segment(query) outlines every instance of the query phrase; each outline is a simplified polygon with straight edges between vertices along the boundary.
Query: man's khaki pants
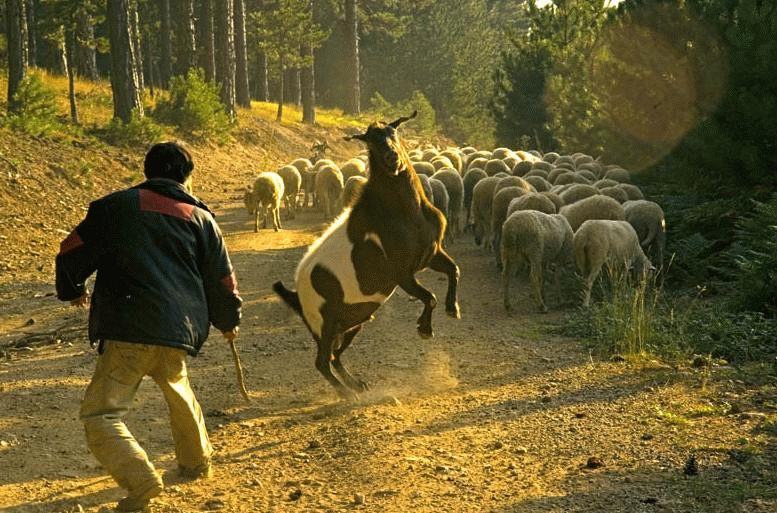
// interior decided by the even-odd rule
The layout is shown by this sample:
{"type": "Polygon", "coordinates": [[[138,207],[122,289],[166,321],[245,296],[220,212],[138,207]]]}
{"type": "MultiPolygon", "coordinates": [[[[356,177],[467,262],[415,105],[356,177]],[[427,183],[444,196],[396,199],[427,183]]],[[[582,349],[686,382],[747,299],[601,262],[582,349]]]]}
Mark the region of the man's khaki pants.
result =
{"type": "Polygon", "coordinates": [[[202,412],[189,383],[185,359],[186,351],[167,347],[105,340],[103,353],[99,356],[93,378],[87,389],[81,406],[80,417],[85,427],[87,443],[92,453],[120,486],[128,490],[130,496],[138,496],[163,483],[147,456],[122,420],[129,410],[141,381],[145,375],[152,377],[162,391],[169,409],[176,456],[179,466],[192,469],[209,463],[213,450],[208,438],[202,412]]]}

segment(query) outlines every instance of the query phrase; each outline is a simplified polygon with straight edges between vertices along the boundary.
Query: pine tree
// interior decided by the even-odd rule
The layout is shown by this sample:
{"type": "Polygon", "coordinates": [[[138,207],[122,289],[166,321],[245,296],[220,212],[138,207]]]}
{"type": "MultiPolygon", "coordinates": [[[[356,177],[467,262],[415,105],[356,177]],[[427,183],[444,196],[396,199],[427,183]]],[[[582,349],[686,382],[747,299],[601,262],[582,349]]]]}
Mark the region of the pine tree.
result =
{"type": "Polygon", "coordinates": [[[359,0],[345,0],[345,14],[346,36],[348,45],[347,62],[347,79],[349,86],[349,95],[347,99],[346,109],[349,114],[356,115],[360,115],[361,99],[360,64],[359,51],[358,1],[359,0]]]}
{"type": "Polygon", "coordinates": [[[15,95],[21,83],[25,77],[28,65],[28,39],[26,17],[26,5],[25,0],[6,0],[6,36],[8,44],[8,106],[9,112],[15,112],[19,107],[15,101],[15,95]]]}
{"type": "Polygon", "coordinates": [[[234,17],[235,39],[236,73],[236,93],[237,103],[243,107],[250,107],[250,92],[248,72],[247,46],[246,29],[246,15],[245,0],[234,0],[234,17]]]}
{"type": "Polygon", "coordinates": [[[235,49],[233,0],[214,0],[215,42],[219,58],[216,63],[216,81],[221,85],[221,99],[224,104],[231,119],[235,117],[236,92],[235,83],[236,66],[235,49]]]}
{"type": "Polygon", "coordinates": [[[111,79],[114,107],[114,117],[126,123],[131,121],[133,113],[138,116],[144,116],[136,51],[133,33],[131,16],[134,14],[130,7],[131,0],[107,0],[107,18],[109,30],[111,54],[111,79]]]}

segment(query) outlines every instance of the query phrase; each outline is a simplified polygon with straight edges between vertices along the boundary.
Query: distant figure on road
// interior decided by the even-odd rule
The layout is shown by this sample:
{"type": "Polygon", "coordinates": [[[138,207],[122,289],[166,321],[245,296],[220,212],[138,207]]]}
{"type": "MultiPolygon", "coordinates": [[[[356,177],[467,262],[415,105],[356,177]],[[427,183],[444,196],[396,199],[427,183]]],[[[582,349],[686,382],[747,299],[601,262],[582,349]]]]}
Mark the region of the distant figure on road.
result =
{"type": "Polygon", "coordinates": [[[187,191],[194,164],[187,149],[175,142],[156,144],[145,157],[144,170],[147,181],[135,187],[108,195],[92,203],[85,218],[62,243],[56,261],[56,286],[59,299],[84,308],[91,300],[84,282],[97,271],[89,319],[89,338],[98,348],[99,355],[93,378],[85,393],[80,412],[90,450],[121,487],[128,491],[127,497],[118,502],[117,511],[140,511],[164,489],[162,479],[122,420],[128,412],[141,380],[148,374],[162,390],[169,409],[179,471],[184,478],[209,477],[212,451],[201,410],[189,384],[185,354],[196,355],[207,338],[210,324],[219,329],[230,343],[237,335],[242,303],[223,237],[208,207],[187,191]]]}

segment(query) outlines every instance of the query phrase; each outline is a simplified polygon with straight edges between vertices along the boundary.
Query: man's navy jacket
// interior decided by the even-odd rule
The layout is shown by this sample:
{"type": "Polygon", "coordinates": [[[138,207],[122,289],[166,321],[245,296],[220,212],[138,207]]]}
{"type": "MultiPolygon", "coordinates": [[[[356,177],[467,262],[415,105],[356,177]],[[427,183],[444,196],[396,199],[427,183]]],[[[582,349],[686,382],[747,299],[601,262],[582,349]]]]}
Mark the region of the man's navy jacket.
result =
{"type": "Polygon", "coordinates": [[[89,334],[90,341],[113,340],[167,346],[186,350],[190,355],[196,355],[207,337],[210,323],[223,332],[235,328],[240,322],[242,300],[238,294],[235,276],[221,232],[206,205],[187,193],[183,186],[172,180],[152,179],[136,187],[109,195],[90,204],[87,216],[61,244],[56,261],[56,285],[58,298],[65,301],[77,299],[85,293],[85,280],[97,270],[90,311],[89,334]]]}

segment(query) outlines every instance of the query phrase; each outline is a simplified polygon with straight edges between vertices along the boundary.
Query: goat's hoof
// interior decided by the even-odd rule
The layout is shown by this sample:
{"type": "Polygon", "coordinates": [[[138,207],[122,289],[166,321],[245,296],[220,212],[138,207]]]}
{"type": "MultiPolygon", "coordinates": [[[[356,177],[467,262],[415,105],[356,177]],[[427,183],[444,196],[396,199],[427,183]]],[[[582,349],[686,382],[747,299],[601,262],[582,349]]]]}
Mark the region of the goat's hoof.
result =
{"type": "Polygon", "coordinates": [[[365,382],[360,380],[357,380],[356,384],[356,388],[361,392],[368,392],[370,389],[369,385],[365,382]]]}
{"type": "Polygon", "coordinates": [[[460,309],[458,303],[451,308],[446,308],[446,314],[450,317],[455,319],[459,319],[461,318],[460,309]]]}
{"type": "Polygon", "coordinates": [[[343,401],[353,404],[359,403],[361,397],[357,393],[349,389],[345,389],[338,392],[338,394],[343,401]]]}
{"type": "Polygon", "coordinates": [[[433,330],[430,328],[426,329],[419,327],[418,329],[418,333],[421,338],[427,340],[425,339],[430,339],[434,337],[433,330]]]}

